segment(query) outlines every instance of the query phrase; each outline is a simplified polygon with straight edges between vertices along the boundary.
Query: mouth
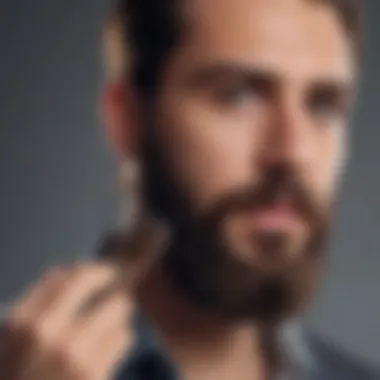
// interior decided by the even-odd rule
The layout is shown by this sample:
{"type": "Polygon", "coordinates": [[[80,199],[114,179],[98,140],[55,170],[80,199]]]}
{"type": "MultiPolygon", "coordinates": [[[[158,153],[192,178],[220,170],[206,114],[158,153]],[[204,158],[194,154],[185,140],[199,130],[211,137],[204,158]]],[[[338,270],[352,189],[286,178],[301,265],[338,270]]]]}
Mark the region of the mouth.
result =
{"type": "Polygon", "coordinates": [[[286,232],[299,231],[304,224],[304,220],[298,212],[294,208],[289,205],[272,205],[253,210],[249,214],[250,223],[255,230],[265,233],[286,232]]]}
{"type": "Polygon", "coordinates": [[[247,264],[257,266],[259,262],[263,265],[262,270],[270,270],[275,269],[285,261],[282,260],[292,260],[297,257],[302,250],[297,249],[302,245],[309,234],[310,228],[305,215],[292,204],[279,202],[270,204],[252,206],[240,211],[236,218],[232,218],[227,221],[226,232],[229,243],[234,247],[233,251],[238,259],[247,264]]]}

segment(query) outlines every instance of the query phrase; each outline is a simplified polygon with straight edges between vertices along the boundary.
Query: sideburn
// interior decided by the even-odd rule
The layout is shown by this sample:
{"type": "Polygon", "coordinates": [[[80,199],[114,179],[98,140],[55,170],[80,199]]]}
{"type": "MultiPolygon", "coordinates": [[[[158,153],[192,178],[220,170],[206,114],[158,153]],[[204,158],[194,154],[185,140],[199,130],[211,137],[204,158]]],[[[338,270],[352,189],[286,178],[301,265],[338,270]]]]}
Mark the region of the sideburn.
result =
{"type": "Polygon", "coordinates": [[[183,221],[183,216],[187,207],[187,200],[170,170],[170,159],[165,150],[160,145],[160,139],[158,135],[158,129],[157,122],[154,121],[154,109],[150,106],[150,112],[145,113],[150,115],[145,121],[141,135],[140,142],[141,166],[142,166],[141,185],[142,198],[148,211],[153,216],[169,224],[169,226],[175,229],[179,222],[183,221]]]}

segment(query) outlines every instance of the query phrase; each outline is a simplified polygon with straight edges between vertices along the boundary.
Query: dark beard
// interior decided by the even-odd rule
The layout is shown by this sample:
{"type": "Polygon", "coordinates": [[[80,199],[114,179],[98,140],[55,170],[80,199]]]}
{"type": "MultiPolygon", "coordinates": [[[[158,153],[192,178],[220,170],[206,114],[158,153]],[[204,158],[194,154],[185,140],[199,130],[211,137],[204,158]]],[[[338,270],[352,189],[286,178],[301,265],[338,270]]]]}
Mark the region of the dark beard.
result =
{"type": "Polygon", "coordinates": [[[163,256],[162,263],[164,272],[177,288],[195,305],[211,313],[234,320],[253,319],[263,323],[274,323],[299,311],[311,297],[318,283],[324,260],[323,250],[329,230],[326,215],[322,214],[309,197],[308,194],[296,180],[288,168],[281,166],[268,168],[261,184],[245,189],[221,199],[200,215],[196,215],[191,199],[172,169],[171,160],[165,154],[166,150],[160,145],[154,129],[149,128],[143,140],[142,148],[143,156],[143,177],[142,190],[145,203],[150,213],[169,224],[174,235],[170,247],[163,256]],[[263,255],[270,254],[278,269],[268,273],[259,268],[239,261],[224,238],[221,225],[232,212],[271,204],[280,192],[292,197],[294,209],[310,223],[312,232],[297,260],[293,262],[283,261],[283,252],[287,246],[287,237],[280,234],[269,236],[253,236],[259,250],[263,251],[263,255]]]}

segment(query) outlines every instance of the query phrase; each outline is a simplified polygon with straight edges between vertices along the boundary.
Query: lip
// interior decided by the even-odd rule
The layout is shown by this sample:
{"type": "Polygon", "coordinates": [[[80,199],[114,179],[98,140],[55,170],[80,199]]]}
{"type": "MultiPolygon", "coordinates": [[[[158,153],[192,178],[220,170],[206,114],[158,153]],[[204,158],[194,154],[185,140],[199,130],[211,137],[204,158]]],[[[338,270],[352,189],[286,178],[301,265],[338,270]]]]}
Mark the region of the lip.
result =
{"type": "Polygon", "coordinates": [[[263,231],[286,231],[291,230],[298,229],[302,221],[298,213],[289,207],[281,206],[274,206],[272,207],[268,207],[253,211],[252,215],[251,213],[252,222],[256,229],[263,231]]]}

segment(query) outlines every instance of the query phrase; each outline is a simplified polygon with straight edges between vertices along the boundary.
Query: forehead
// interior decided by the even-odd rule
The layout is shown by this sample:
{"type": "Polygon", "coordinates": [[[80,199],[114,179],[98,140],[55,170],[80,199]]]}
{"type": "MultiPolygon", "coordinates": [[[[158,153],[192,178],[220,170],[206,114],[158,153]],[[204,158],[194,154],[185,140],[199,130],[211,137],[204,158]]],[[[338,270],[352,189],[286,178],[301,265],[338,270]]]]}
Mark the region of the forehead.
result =
{"type": "Polygon", "coordinates": [[[306,78],[310,76],[331,76],[347,79],[353,76],[354,62],[350,41],[336,12],[333,7],[324,2],[309,0],[192,0],[189,4],[188,13],[191,20],[188,38],[182,48],[182,61],[188,63],[196,61],[200,63],[204,61],[217,60],[232,62],[273,70],[288,77],[301,78],[306,78]]]}

